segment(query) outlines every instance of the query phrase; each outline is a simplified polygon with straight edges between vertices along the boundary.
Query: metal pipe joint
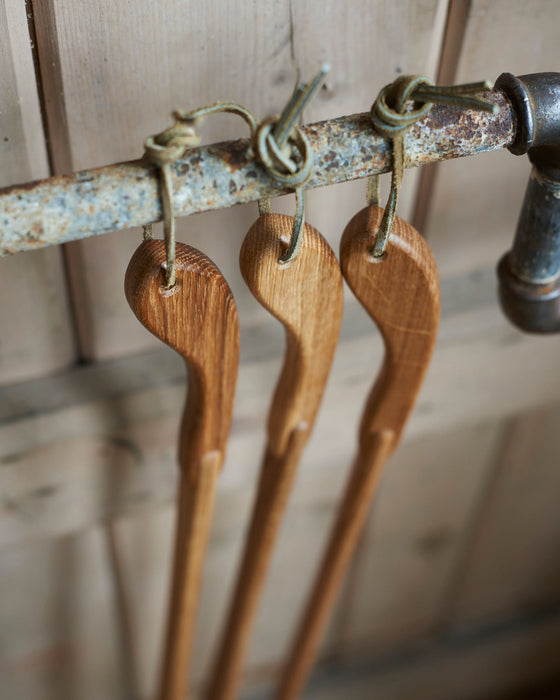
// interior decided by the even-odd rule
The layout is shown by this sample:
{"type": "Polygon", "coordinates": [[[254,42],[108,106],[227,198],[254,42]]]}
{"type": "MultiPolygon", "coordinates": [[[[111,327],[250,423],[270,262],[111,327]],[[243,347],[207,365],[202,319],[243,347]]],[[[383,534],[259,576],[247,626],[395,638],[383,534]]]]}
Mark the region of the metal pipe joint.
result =
{"type": "Polygon", "coordinates": [[[504,314],[517,326],[527,332],[543,333],[560,332],[560,73],[543,73],[516,77],[505,72],[497,80],[494,88],[501,89],[512,103],[517,119],[515,140],[508,148],[515,155],[527,154],[533,166],[524,199],[512,248],[498,263],[499,295],[504,314]]]}

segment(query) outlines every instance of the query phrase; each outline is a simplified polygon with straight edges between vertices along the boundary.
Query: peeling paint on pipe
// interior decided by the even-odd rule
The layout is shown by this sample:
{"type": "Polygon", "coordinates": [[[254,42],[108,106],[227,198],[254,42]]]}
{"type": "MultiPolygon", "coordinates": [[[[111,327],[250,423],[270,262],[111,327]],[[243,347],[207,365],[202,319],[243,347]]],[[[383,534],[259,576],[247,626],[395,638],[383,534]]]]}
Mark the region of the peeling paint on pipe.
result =
{"type": "MultiPolygon", "coordinates": [[[[63,243],[159,221],[161,213],[156,170],[140,161],[131,161],[26,184],[0,189],[0,255],[6,255],[63,243]]],[[[194,148],[174,164],[174,208],[177,216],[224,208],[290,192],[273,182],[259,163],[255,161],[249,140],[243,139],[194,148]]],[[[406,135],[406,167],[415,167],[428,163],[508,147],[515,138],[515,116],[513,108],[502,92],[496,91],[484,94],[500,108],[496,115],[444,106],[434,106],[428,115],[412,127],[406,135]]],[[[357,114],[317,123],[302,127],[310,142],[314,158],[313,173],[306,187],[314,188],[360,178],[389,171],[391,162],[389,142],[374,131],[368,114],[357,114]]]]}

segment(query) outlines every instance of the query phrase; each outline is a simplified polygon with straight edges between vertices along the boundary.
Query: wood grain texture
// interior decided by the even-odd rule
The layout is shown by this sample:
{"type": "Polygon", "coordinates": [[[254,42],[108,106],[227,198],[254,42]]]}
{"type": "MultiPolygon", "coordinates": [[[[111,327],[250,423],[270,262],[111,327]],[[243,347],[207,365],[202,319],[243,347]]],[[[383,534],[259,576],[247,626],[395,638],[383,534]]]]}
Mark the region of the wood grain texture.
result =
{"type": "MultiPolygon", "coordinates": [[[[61,376],[44,378],[0,390],[0,405],[4,411],[0,427],[0,489],[7,497],[0,513],[0,547],[7,548],[72,533],[121,514],[162,507],[174,497],[176,483],[175,444],[184,402],[183,363],[177,354],[161,350],[96,366],[80,366],[61,376]]],[[[557,402],[560,391],[560,375],[557,371],[558,342],[525,335],[508,325],[498,308],[491,306],[457,312],[443,321],[431,368],[407,429],[407,438],[429,438],[444,431],[509,418],[557,402]],[[519,368],[523,366],[523,382],[510,380],[512,376],[519,378],[519,368]]],[[[348,335],[349,327],[339,349],[316,428],[310,440],[303,480],[308,469],[320,485],[321,466],[345,463],[353,447],[352,428],[358,421],[363,389],[371,380],[373,359],[382,357],[382,341],[369,335],[348,335]]],[[[262,448],[261,428],[282,358],[276,357],[278,337],[268,328],[266,337],[247,336],[258,354],[251,362],[241,364],[234,422],[225,467],[221,477],[224,490],[250,489],[256,478],[255,457],[262,448]]],[[[364,315],[354,320],[364,330],[364,315]]]]}
{"type": "MultiPolygon", "coordinates": [[[[50,139],[54,145],[54,166],[57,173],[136,158],[142,154],[144,139],[172,124],[171,111],[177,108],[188,110],[222,100],[243,103],[260,117],[279,112],[291,94],[297,73],[290,52],[290,0],[266,0],[248,5],[218,0],[195,4],[178,0],[115,2],[111,0],[80,6],[60,0],[44,0],[36,4],[37,40],[44,86],[50,139]]],[[[139,230],[111,234],[68,246],[67,251],[82,356],[92,361],[138,351],[154,346],[153,341],[132,320],[120,290],[120,279],[140,236],[139,230]]],[[[245,206],[177,222],[178,237],[205,251],[218,264],[238,297],[243,301],[243,286],[237,267],[237,255],[243,236],[255,216],[255,206],[245,206]]],[[[203,140],[209,143],[247,135],[245,124],[231,115],[209,117],[199,128],[203,140]]]]}
{"type": "Polygon", "coordinates": [[[319,232],[308,224],[303,227],[301,249],[294,261],[285,265],[279,260],[289,244],[293,226],[293,218],[278,214],[264,214],[250,229],[241,248],[240,263],[243,276],[254,296],[285,327],[286,347],[284,362],[272,400],[267,422],[267,441],[248,534],[224,631],[211,675],[208,697],[216,699],[236,698],[241,676],[242,666],[273,550],[303,449],[311,433],[321,402],[337,345],[342,317],[342,277],[337,258],[319,232]]]}
{"type": "Polygon", "coordinates": [[[179,461],[182,468],[194,482],[198,475],[198,463],[206,454],[216,451],[223,457],[230,430],[239,359],[239,325],[235,303],[227,282],[209,258],[199,251],[182,243],[176,246],[177,283],[170,289],[165,289],[164,270],[166,255],[164,241],[153,240],[142,243],[130,261],[125,280],[125,295],[136,316],[149,331],[179,353],[186,360],[188,376],[188,392],[180,435],[179,461]]]}
{"type": "Polygon", "coordinates": [[[309,224],[305,224],[302,234],[302,247],[295,261],[288,264],[279,263],[279,258],[287,247],[292,233],[293,217],[276,214],[264,214],[252,226],[244,240],[240,254],[240,266],[245,281],[256,299],[284,326],[286,334],[286,348],[283,368],[277,383],[268,418],[267,431],[268,445],[271,451],[278,456],[285,453],[291,434],[297,429],[309,435],[313,427],[325,388],[338,340],[342,316],[342,276],[337,259],[321,234],[309,224]]]}
{"type": "MultiPolygon", "coordinates": [[[[2,299],[0,306],[0,326],[2,333],[0,344],[0,385],[20,381],[56,371],[71,364],[75,356],[74,340],[65,287],[65,277],[60,250],[49,250],[0,260],[0,288],[2,299]]],[[[49,176],[49,171],[29,34],[25,5],[17,0],[6,0],[0,7],[0,187],[49,176]]]]}
{"type": "Polygon", "coordinates": [[[439,322],[440,300],[437,272],[430,250],[420,235],[402,219],[396,216],[384,258],[374,258],[370,251],[383,214],[379,207],[367,207],[358,213],[346,227],[341,242],[341,263],[344,276],[355,295],[381,331],[385,347],[384,363],[365,405],[360,426],[358,451],[350,476],[309,601],[305,609],[280,682],[278,698],[285,700],[299,697],[311,668],[321,636],[341,586],[352,555],[357,545],[378,480],[385,462],[398,443],[421,386],[433,352],[439,322]]]}
{"type": "Polygon", "coordinates": [[[177,700],[184,697],[189,687],[189,668],[204,560],[212,519],[216,482],[223,460],[231,422],[239,357],[239,328],[236,308],[230,289],[216,266],[205,256],[194,248],[179,244],[176,249],[176,283],[171,289],[166,289],[164,267],[166,253],[163,241],[144,241],[130,261],[125,280],[126,297],[136,316],[152,333],[179,353],[186,360],[189,382],[188,393],[180,432],[179,459],[181,470],[171,599],[168,617],[168,627],[159,694],[161,700],[177,700]]]}
{"type": "MultiPolygon", "coordinates": [[[[78,169],[139,157],[145,137],[170,125],[170,111],[178,107],[188,109],[222,100],[238,101],[253,110],[259,118],[280,112],[291,94],[299,69],[303,79],[313,75],[325,59],[333,66],[330,80],[305,117],[307,121],[367,110],[381,86],[403,71],[433,73],[433,47],[439,44],[441,33],[437,10],[446,0],[426,0],[421,3],[397,0],[389,5],[365,0],[344,4],[335,1],[295,3],[288,0],[264,0],[251,4],[214,0],[198,5],[177,0],[165,0],[156,5],[148,0],[136,0],[125,4],[107,0],[82,7],[59,0],[44,0],[36,5],[39,51],[45,88],[50,140],[55,144],[55,171],[78,169]]],[[[77,317],[82,357],[97,360],[149,348],[151,340],[134,325],[119,292],[119,279],[137,243],[138,232],[119,232],[68,247],[73,296],[80,311],[77,317]]],[[[237,270],[237,251],[255,215],[255,207],[248,205],[178,221],[178,237],[205,251],[218,264],[234,291],[241,317],[258,316],[237,270]]],[[[334,247],[345,223],[363,202],[365,184],[354,183],[317,193],[311,193],[307,201],[310,217],[334,247]]],[[[218,141],[246,134],[245,127],[234,117],[210,117],[200,128],[204,141],[218,141]]],[[[401,211],[406,213],[415,173],[408,173],[401,198],[401,211]]],[[[288,214],[293,208],[292,197],[285,197],[275,209],[288,214]]]]}
{"type": "Polygon", "coordinates": [[[422,237],[400,217],[395,219],[386,251],[386,258],[376,259],[368,253],[384,211],[378,207],[366,207],[353,218],[345,229],[341,242],[341,261],[344,277],[354,294],[380,330],[384,341],[385,351],[383,365],[375,384],[369,395],[363,412],[359,435],[361,444],[365,449],[370,434],[384,430],[394,431],[396,447],[423,382],[433,351],[439,323],[440,297],[437,270],[430,250],[422,237]]]}

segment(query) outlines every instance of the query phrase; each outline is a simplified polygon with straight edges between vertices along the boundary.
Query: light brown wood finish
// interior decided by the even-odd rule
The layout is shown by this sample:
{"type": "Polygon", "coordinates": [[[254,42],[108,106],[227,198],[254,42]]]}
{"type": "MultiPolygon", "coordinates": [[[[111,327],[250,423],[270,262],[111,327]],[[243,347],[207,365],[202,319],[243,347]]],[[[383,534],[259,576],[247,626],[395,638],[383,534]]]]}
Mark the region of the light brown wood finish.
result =
{"type": "Polygon", "coordinates": [[[341,263],[344,276],[353,292],[380,329],[385,345],[385,355],[382,368],[365,405],[360,426],[358,451],[320,569],[291,650],[278,695],[279,700],[288,700],[299,697],[313,663],[318,644],[342,583],[363,526],[383,467],[387,459],[397,446],[423,381],[433,350],[439,322],[440,300],[437,272],[430,250],[418,232],[400,218],[396,216],[384,258],[375,259],[370,252],[383,212],[379,207],[366,207],[348,223],[341,241],[341,263]]]}
{"type": "Polygon", "coordinates": [[[296,259],[288,264],[279,263],[279,259],[289,243],[294,219],[281,214],[264,214],[250,229],[244,241],[240,255],[241,272],[250,289],[260,303],[284,325],[286,332],[286,350],[283,368],[276,387],[269,413],[267,430],[268,438],[247,539],[225,628],[211,676],[208,696],[214,700],[236,697],[248,641],[274,546],[303,448],[311,433],[327,381],[338,339],[342,315],[342,278],[339,265],[333,252],[318,231],[306,224],[302,233],[302,247],[296,259]]]}
{"type": "Polygon", "coordinates": [[[235,302],[226,281],[213,263],[204,255],[190,246],[178,244],[176,250],[176,285],[166,290],[163,266],[167,257],[163,241],[144,241],[132,258],[126,273],[125,286],[126,297],[135,314],[147,329],[185,358],[188,374],[188,394],[183,416],[179,447],[180,479],[173,573],[166,642],[159,696],[162,700],[177,700],[188,695],[189,668],[204,559],[211,525],[216,481],[222,464],[231,423],[239,357],[239,328],[235,302]]]}

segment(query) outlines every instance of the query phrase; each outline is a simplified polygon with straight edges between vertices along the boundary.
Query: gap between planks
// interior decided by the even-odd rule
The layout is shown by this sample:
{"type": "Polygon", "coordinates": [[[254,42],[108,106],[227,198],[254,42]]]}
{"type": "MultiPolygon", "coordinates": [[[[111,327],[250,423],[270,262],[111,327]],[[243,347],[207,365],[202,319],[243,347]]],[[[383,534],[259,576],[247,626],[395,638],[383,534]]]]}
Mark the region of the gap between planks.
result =
{"type": "MultiPolygon", "coordinates": [[[[471,0],[448,0],[447,13],[441,46],[435,81],[439,85],[451,85],[455,81],[469,16],[471,0]]],[[[426,236],[426,227],[429,222],[435,190],[438,170],[434,162],[423,167],[419,175],[417,188],[413,206],[412,225],[426,236]]]]}

